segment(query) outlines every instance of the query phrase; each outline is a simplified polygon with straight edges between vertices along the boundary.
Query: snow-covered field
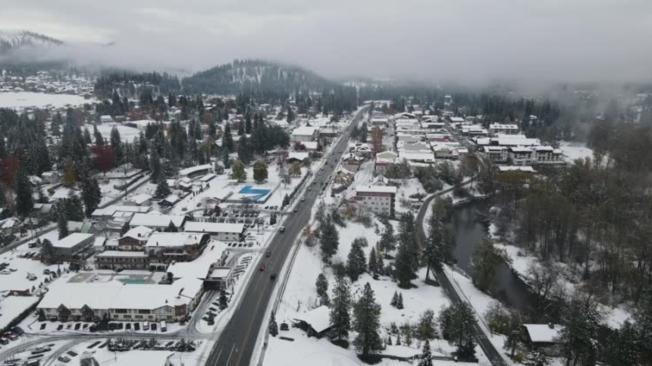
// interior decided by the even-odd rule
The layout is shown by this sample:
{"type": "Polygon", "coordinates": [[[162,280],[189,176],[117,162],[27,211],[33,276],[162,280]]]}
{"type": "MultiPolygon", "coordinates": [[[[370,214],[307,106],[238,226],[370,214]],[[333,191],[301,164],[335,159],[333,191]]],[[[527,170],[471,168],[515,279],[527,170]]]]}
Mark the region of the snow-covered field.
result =
{"type": "Polygon", "coordinates": [[[50,106],[60,108],[68,105],[75,106],[91,102],[78,95],[62,94],[54,94],[30,92],[2,92],[0,95],[0,107],[9,108],[42,107],[50,106]]]}
{"type": "Polygon", "coordinates": [[[572,162],[578,159],[591,158],[593,157],[593,153],[592,149],[588,148],[584,143],[576,142],[560,141],[560,148],[564,155],[564,159],[568,162],[572,162]]]}
{"type": "MultiPolygon", "coordinates": [[[[103,124],[98,124],[97,128],[100,133],[106,141],[110,141],[111,131],[114,126],[117,128],[121,138],[121,141],[130,143],[135,142],[139,135],[140,131],[139,129],[115,123],[105,123],[103,124]]],[[[92,134],[93,130],[92,126],[88,126],[89,130],[92,134]]]]}

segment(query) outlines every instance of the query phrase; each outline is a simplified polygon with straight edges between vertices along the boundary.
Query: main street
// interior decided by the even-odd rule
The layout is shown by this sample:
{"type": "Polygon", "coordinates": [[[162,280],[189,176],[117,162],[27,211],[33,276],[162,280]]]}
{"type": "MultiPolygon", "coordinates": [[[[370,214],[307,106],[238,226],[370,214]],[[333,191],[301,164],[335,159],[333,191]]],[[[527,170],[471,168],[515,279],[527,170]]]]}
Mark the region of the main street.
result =
{"type": "Polygon", "coordinates": [[[271,256],[260,260],[258,266],[264,265],[266,270],[260,271],[255,267],[256,272],[250,280],[243,295],[239,306],[235,311],[210,352],[206,365],[224,366],[249,365],[253,354],[260,328],[267,325],[263,323],[276,282],[269,277],[275,273],[280,279],[280,273],[295,241],[309,221],[313,205],[322,192],[322,188],[331,177],[337,164],[348,145],[348,141],[353,128],[369,108],[362,108],[357,113],[349,125],[345,128],[339,141],[332,150],[320,172],[316,172],[312,183],[304,192],[303,199],[297,203],[296,208],[285,220],[285,232],[278,232],[269,245],[271,256]]]}

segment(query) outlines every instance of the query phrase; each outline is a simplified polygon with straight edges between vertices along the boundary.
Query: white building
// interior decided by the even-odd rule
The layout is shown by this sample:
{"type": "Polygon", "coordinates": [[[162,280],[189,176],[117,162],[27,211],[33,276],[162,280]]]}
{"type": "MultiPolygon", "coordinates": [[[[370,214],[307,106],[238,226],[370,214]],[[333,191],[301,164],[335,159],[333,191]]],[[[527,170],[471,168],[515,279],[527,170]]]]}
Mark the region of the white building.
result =
{"type": "Polygon", "coordinates": [[[393,186],[358,186],[355,190],[355,199],[364,209],[377,214],[392,216],[394,212],[395,197],[397,192],[397,187],[393,186]]]}
{"type": "Polygon", "coordinates": [[[205,233],[210,235],[214,239],[222,241],[240,241],[243,236],[244,236],[245,228],[244,224],[232,223],[197,222],[193,221],[190,221],[185,223],[185,231],[195,233],[205,233]]]}
{"type": "Polygon", "coordinates": [[[491,123],[489,126],[489,131],[492,135],[501,134],[517,134],[519,133],[519,129],[518,125],[514,124],[491,123]]]}
{"type": "Polygon", "coordinates": [[[135,213],[128,224],[132,228],[139,226],[143,226],[148,227],[152,229],[161,231],[169,227],[170,223],[171,223],[178,229],[182,228],[186,218],[187,217],[183,216],[168,215],[156,214],[149,213],[151,214],[135,213]]]}
{"type": "Polygon", "coordinates": [[[319,128],[312,126],[302,126],[295,128],[292,132],[291,136],[291,140],[294,142],[301,141],[299,142],[310,141],[315,141],[319,136],[319,128]]]}

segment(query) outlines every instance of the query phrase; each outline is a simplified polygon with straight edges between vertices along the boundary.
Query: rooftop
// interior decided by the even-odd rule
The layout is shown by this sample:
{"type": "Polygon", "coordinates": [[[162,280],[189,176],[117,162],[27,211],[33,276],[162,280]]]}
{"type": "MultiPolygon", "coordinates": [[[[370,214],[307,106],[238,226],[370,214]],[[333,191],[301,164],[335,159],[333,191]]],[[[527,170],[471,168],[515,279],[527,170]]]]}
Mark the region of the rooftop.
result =
{"type": "Polygon", "coordinates": [[[80,243],[93,237],[93,234],[73,233],[53,243],[53,246],[59,248],[72,248],[80,243]]]}

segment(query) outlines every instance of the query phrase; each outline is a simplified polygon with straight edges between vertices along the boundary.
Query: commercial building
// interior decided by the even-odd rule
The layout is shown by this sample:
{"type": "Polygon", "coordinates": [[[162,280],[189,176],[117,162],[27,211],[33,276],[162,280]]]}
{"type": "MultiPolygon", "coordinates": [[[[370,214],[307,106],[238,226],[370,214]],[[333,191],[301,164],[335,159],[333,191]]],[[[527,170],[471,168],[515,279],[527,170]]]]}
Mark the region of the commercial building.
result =
{"type": "Polygon", "coordinates": [[[188,221],[185,225],[185,231],[191,233],[202,233],[209,234],[214,239],[222,241],[241,241],[244,236],[245,228],[244,224],[232,223],[222,223],[206,222],[188,221]]]}
{"type": "Polygon", "coordinates": [[[382,215],[393,216],[394,212],[395,197],[397,192],[397,187],[391,186],[363,186],[355,188],[355,199],[360,205],[364,209],[373,213],[382,215]]]}
{"type": "Polygon", "coordinates": [[[52,245],[55,257],[62,260],[72,261],[72,260],[86,257],[85,252],[92,247],[94,239],[94,235],[85,233],[73,233],[51,244],[52,245]]]}

